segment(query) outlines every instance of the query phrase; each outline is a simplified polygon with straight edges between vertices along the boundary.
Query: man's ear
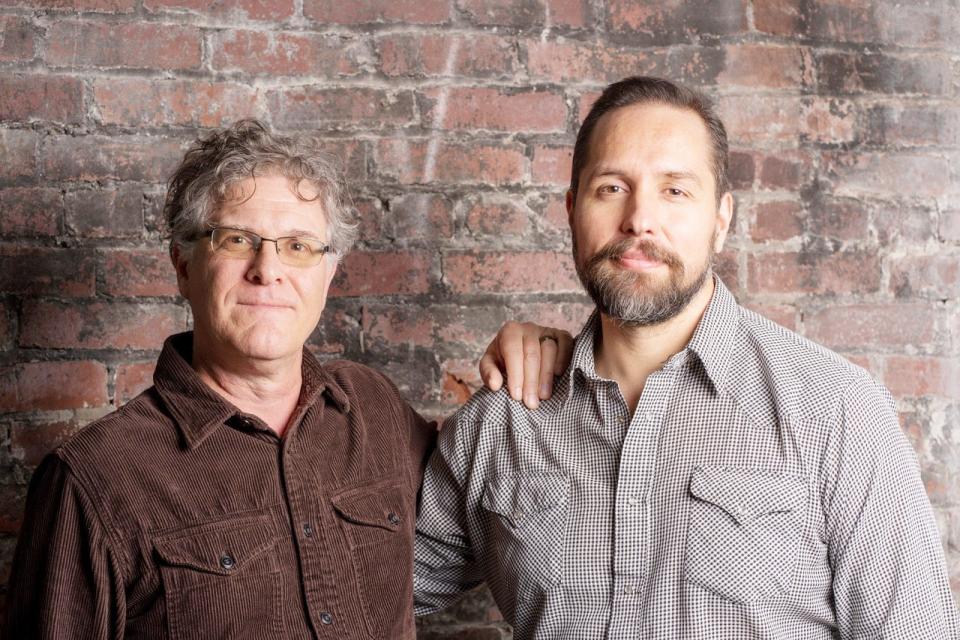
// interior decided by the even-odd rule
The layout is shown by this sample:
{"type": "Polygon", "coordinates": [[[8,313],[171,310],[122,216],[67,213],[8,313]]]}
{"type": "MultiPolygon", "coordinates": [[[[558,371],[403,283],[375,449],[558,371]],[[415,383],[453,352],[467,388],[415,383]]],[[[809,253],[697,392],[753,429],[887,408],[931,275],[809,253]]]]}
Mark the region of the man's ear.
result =
{"type": "Polygon", "coordinates": [[[181,247],[176,244],[172,244],[170,251],[170,256],[171,262],[175,270],[177,278],[178,288],[182,296],[188,300],[187,290],[188,291],[188,261],[181,247]]]}
{"type": "Polygon", "coordinates": [[[723,194],[720,200],[717,212],[715,232],[714,250],[717,254],[722,250],[732,221],[734,210],[734,200],[730,191],[723,194]]]}

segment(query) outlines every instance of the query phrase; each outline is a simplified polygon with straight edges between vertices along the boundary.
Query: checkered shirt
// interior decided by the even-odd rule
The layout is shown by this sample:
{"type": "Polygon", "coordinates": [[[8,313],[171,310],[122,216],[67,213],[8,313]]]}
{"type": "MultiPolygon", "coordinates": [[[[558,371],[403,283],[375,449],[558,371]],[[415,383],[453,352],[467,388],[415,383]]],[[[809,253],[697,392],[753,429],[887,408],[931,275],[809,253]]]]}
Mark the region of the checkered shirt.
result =
{"type": "Polygon", "coordinates": [[[649,377],[632,417],[616,383],[597,376],[593,357],[600,319],[595,312],[576,341],[572,364],[556,385],[553,398],[530,411],[503,392],[481,391],[446,423],[424,479],[416,539],[415,596],[418,615],[450,606],[464,591],[485,581],[517,638],[867,639],[960,639],[960,624],[948,582],[941,544],[913,451],[899,428],[890,394],[864,371],[827,350],[739,306],[718,278],[714,295],[688,346],[649,377]]]}

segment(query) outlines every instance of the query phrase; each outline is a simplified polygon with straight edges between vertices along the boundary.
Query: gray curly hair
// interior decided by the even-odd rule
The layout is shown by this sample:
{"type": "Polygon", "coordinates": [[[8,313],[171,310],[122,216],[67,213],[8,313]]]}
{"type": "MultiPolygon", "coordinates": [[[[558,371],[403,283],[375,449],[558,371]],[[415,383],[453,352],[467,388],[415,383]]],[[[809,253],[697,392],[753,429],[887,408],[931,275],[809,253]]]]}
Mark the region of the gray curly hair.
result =
{"type": "Polygon", "coordinates": [[[357,239],[356,215],[346,196],[335,159],[322,150],[322,140],[311,134],[278,135],[269,131],[265,125],[255,119],[243,119],[228,127],[216,130],[196,140],[170,178],[164,206],[164,214],[170,239],[170,250],[177,248],[188,256],[198,236],[207,230],[209,221],[218,208],[234,194],[230,188],[245,179],[261,175],[280,175],[293,181],[296,194],[303,200],[319,199],[326,218],[329,236],[326,240],[339,258],[345,255],[357,239]],[[314,187],[319,195],[314,198],[306,198],[300,193],[299,184],[304,181],[314,187]]]}

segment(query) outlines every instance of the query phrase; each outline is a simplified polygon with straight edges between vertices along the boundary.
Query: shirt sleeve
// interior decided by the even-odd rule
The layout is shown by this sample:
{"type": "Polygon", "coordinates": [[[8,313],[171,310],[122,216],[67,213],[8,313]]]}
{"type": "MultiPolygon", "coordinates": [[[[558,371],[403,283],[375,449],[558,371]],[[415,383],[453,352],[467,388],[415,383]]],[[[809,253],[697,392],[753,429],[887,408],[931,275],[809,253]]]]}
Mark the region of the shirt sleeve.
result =
{"type": "Polygon", "coordinates": [[[10,639],[52,640],[56,638],[121,639],[124,635],[126,605],[122,563],[107,538],[106,530],[96,512],[93,502],[63,461],[51,454],[44,460],[33,476],[28,493],[26,513],[14,557],[8,592],[8,609],[4,637],[10,639]]]}
{"type": "Polygon", "coordinates": [[[957,613],[946,573],[943,551],[933,514],[921,480],[917,459],[897,420],[892,399],[885,389],[870,379],[862,379],[852,384],[845,394],[827,450],[821,484],[829,559],[833,573],[833,594],[841,639],[891,638],[960,638],[957,613]]]}
{"type": "Polygon", "coordinates": [[[454,603],[467,591],[480,584],[483,580],[473,554],[467,527],[465,481],[468,465],[459,453],[457,429],[462,428],[455,416],[446,421],[441,431],[437,448],[429,460],[423,481],[415,542],[414,585],[415,615],[424,615],[441,610],[454,603]]]}

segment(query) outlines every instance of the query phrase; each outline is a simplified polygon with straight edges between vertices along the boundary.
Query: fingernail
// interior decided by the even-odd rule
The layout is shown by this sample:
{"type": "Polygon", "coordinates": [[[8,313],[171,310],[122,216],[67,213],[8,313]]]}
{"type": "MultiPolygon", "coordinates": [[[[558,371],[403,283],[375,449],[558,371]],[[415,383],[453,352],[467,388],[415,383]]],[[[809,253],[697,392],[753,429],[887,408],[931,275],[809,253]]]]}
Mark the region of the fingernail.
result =
{"type": "Polygon", "coordinates": [[[517,387],[510,387],[510,393],[511,397],[515,400],[520,400],[522,397],[522,390],[517,387]]]}
{"type": "Polygon", "coordinates": [[[530,408],[537,408],[539,403],[539,398],[534,394],[530,394],[526,397],[525,404],[530,408]]]}

